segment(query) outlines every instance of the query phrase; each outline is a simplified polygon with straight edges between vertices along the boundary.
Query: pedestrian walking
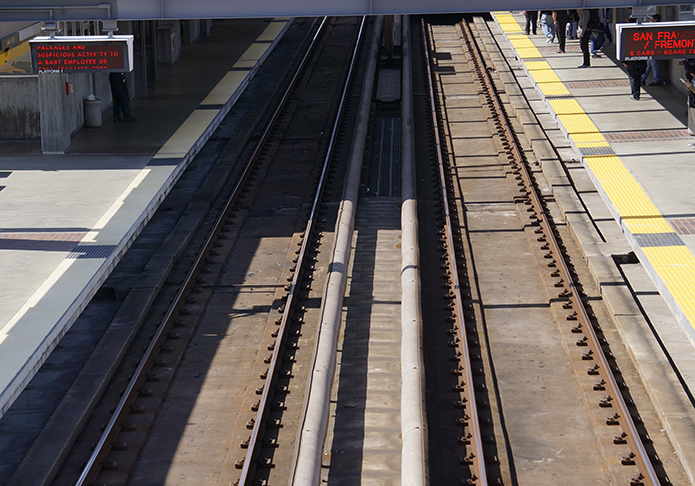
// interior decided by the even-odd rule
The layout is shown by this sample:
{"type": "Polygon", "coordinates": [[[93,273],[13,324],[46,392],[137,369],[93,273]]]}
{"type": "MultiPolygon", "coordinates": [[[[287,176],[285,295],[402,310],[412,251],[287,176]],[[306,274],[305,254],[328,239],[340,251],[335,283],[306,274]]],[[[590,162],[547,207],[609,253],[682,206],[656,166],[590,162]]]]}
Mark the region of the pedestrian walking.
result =
{"type": "Polygon", "coordinates": [[[630,81],[631,93],[630,101],[639,101],[641,92],[641,79],[647,67],[647,62],[644,60],[634,60],[632,61],[625,61],[624,64],[627,69],[627,73],[630,81]]]}
{"type": "Polygon", "coordinates": [[[540,20],[542,29],[546,38],[546,43],[553,43],[556,35],[555,30],[555,26],[553,18],[553,12],[548,10],[542,10],[541,13],[541,18],[540,20]]]}

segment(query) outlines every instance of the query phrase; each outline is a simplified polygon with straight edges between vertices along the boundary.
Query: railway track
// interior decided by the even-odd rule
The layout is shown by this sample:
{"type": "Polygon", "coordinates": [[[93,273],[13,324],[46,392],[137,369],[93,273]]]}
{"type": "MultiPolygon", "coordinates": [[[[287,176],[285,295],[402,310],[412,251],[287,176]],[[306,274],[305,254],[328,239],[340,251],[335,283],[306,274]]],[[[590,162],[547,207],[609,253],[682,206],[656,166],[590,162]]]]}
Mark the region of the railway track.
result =
{"type": "Polygon", "coordinates": [[[378,47],[380,19],[325,19],[281,102],[268,119],[266,130],[247,137],[251,142],[235,159],[242,159],[202,225],[167,278],[143,326],[52,484],[215,484],[264,485],[361,484],[369,480],[418,485],[561,484],[676,485],[684,477],[608,315],[524,136],[521,120],[510,111],[509,97],[518,94],[484,16],[405,19],[395,53],[378,47]],[[403,87],[399,98],[382,92],[381,79],[403,87]]]}
{"type": "Polygon", "coordinates": [[[509,104],[498,69],[506,69],[483,17],[459,19],[441,17],[421,25],[422,64],[421,75],[426,84],[420,110],[429,116],[433,139],[419,151],[438,163],[432,166],[433,187],[419,185],[420,197],[432,203],[422,205],[420,220],[441,222],[427,230],[440,232],[439,248],[423,240],[422,255],[441,255],[442,276],[426,269],[437,265],[435,258],[423,263],[423,289],[434,289],[437,278],[444,278],[443,309],[436,309],[437,293],[424,290],[424,314],[434,318],[424,322],[426,340],[431,484],[498,484],[575,484],[607,484],[654,485],[670,483],[668,467],[676,478],[683,473],[672,462],[667,468],[659,457],[670,456],[670,443],[659,441],[665,452],[657,455],[651,435],[659,435],[660,422],[645,420],[656,417],[604,312],[597,292],[586,283],[590,280],[529,147],[520,140],[521,124],[508,114],[509,104]]]}
{"type": "Polygon", "coordinates": [[[364,19],[325,19],[286,93],[236,181],[230,181],[228,199],[218,204],[171,275],[150,315],[158,323],[155,333],[139,336],[53,484],[76,484],[92,484],[136,484],[141,481],[167,482],[173,473],[207,483],[211,480],[225,484],[262,484],[287,475],[292,462],[293,427],[301,407],[306,370],[304,353],[312,348],[313,330],[304,320],[313,312],[310,302],[313,285],[321,286],[319,247],[327,238],[322,237],[323,226],[331,217],[319,217],[330,203],[333,179],[340,174],[339,154],[350,97],[361,37],[365,30],[364,19]],[[200,409],[190,404],[197,399],[206,404],[200,409]]]}

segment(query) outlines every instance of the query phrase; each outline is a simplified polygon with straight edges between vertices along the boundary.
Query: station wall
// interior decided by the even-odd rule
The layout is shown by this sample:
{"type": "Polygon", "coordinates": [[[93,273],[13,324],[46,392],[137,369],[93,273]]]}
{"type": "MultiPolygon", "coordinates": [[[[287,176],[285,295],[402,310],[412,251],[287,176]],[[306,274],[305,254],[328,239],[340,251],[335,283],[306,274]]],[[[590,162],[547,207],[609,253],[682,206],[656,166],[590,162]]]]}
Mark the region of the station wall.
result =
{"type": "MultiPolygon", "coordinates": [[[[28,75],[24,76],[0,76],[0,139],[7,140],[41,138],[41,131],[38,82],[38,75],[28,75]]],[[[90,74],[84,73],[64,74],[67,85],[67,89],[73,91],[68,94],[64,91],[60,93],[52,93],[51,96],[61,96],[65,98],[67,109],[65,113],[65,120],[72,134],[84,126],[84,100],[93,92],[90,74]]],[[[94,95],[102,101],[102,110],[104,111],[113,103],[107,73],[94,73],[94,95]]]]}

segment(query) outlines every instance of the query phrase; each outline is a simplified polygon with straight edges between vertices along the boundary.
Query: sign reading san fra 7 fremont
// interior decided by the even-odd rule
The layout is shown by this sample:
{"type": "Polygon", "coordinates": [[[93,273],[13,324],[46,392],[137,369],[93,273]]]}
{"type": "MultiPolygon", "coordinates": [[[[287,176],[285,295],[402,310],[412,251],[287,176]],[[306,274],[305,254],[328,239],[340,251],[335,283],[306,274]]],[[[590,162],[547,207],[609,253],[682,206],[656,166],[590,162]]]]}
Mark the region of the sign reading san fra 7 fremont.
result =
{"type": "Polygon", "coordinates": [[[623,61],[657,59],[669,59],[695,57],[695,22],[652,22],[643,24],[616,24],[617,51],[619,60],[623,61]]]}
{"type": "Polygon", "coordinates": [[[29,42],[31,50],[33,68],[34,72],[48,71],[55,72],[127,72],[132,70],[133,48],[133,35],[125,36],[77,36],[37,37],[29,42]]]}

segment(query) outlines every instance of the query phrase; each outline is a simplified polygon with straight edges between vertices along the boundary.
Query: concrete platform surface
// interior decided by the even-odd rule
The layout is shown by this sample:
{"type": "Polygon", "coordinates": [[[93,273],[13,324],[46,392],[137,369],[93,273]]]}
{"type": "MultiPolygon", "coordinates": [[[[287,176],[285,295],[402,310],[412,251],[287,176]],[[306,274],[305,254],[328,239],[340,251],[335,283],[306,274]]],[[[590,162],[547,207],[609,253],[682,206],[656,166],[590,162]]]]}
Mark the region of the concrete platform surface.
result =
{"type": "Polygon", "coordinates": [[[695,176],[689,165],[695,161],[695,138],[687,133],[687,96],[671,85],[643,86],[640,101],[630,101],[630,86],[624,66],[615,57],[615,44],[605,42],[599,58],[591,58],[591,68],[577,69],[583,60],[578,40],[567,40],[565,53],[558,52],[557,42],[548,44],[544,35],[524,35],[524,17],[521,12],[494,12],[494,27],[508,64],[524,90],[524,102],[511,101],[519,117],[525,108],[525,99],[535,112],[524,124],[532,146],[561,209],[581,248],[640,377],[684,468],[691,484],[695,484],[695,355],[695,203],[692,193],[695,176]],[[529,136],[535,123],[541,125],[552,144],[549,148],[541,137],[529,136]]]}
{"type": "Polygon", "coordinates": [[[133,123],[114,123],[109,112],[105,112],[103,127],[83,129],[73,135],[71,145],[64,155],[42,155],[40,141],[0,141],[0,267],[3,277],[0,284],[0,417],[4,414],[87,304],[145,225],[185,168],[222,120],[289,25],[290,18],[216,21],[213,34],[183,47],[181,59],[174,65],[158,67],[158,79],[146,90],[140,90],[131,103],[132,114],[139,119],[133,123]]]}

